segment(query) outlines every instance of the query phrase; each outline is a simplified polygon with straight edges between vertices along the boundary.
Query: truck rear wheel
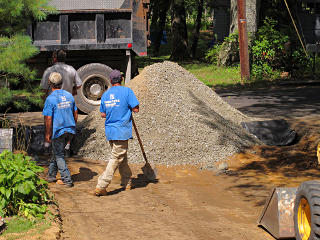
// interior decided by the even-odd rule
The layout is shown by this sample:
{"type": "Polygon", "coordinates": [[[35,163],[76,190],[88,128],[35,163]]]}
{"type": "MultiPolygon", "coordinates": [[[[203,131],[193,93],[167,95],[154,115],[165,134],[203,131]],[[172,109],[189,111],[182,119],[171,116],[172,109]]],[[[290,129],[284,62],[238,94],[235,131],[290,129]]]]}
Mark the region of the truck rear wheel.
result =
{"type": "Polygon", "coordinates": [[[111,68],[103,64],[97,63],[94,63],[85,65],[78,69],[78,73],[82,81],[82,88],[78,89],[77,94],[75,98],[77,106],[81,111],[88,114],[98,108],[100,104],[102,95],[111,85],[109,76],[112,70],[111,68]]]}
{"type": "Polygon", "coordinates": [[[299,187],[297,191],[295,202],[294,211],[294,223],[296,239],[299,240],[320,240],[320,181],[307,181],[302,183],[299,187]]]}

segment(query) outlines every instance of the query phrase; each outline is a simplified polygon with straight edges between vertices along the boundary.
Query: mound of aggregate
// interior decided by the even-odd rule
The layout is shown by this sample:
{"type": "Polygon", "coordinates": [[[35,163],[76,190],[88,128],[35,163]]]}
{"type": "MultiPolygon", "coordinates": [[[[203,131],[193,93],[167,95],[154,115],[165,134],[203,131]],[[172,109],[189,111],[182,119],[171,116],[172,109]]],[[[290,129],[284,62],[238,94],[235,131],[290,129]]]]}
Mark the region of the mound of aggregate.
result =
{"type": "MultiPolygon", "coordinates": [[[[142,73],[132,80],[128,85],[135,93],[140,103],[140,112],[133,115],[149,161],[154,164],[175,165],[187,164],[200,166],[205,168],[210,167],[216,162],[224,159],[250,146],[259,143],[257,139],[248,133],[240,126],[240,122],[250,120],[250,118],[233,108],[219,97],[215,92],[200,81],[193,75],[176,63],[166,62],[154,64],[145,68],[142,73]]],[[[104,121],[97,110],[86,117],[79,127],[77,140],[78,153],[89,158],[109,161],[110,148],[105,139],[104,130],[104,121]]],[[[143,163],[143,157],[136,137],[133,132],[134,139],[129,142],[129,149],[128,153],[129,163],[143,163]]]]}

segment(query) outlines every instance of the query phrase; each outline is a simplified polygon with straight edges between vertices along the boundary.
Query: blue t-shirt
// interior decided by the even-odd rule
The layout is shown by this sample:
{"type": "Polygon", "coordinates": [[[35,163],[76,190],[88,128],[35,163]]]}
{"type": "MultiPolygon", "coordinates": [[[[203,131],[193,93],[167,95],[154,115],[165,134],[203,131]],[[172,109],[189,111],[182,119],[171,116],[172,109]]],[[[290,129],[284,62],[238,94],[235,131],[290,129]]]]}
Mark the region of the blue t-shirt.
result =
{"type": "Polygon", "coordinates": [[[127,87],[119,86],[113,86],[108,90],[104,93],[101,99],[100,112],[106,114],[105,131],[106,137],[108,141],[113,140],[127,140],[132,138],[132,118],[131,120],[132,108],[133,108],[139,105],[139,103],[135,95],[131,89],[127,87]]]}
{"type": "Polygon", "coordinates": [[[53,128],[52,132],[52,139],[57,138],[67,132],[70,133],[75,134],[76,130],[76,125],[73,113],[77,110],[74,98],[70,93],[64,90],[55,90],[47,97],[43,111],[43,116],[52,116],[52,124],[53,128]]]}

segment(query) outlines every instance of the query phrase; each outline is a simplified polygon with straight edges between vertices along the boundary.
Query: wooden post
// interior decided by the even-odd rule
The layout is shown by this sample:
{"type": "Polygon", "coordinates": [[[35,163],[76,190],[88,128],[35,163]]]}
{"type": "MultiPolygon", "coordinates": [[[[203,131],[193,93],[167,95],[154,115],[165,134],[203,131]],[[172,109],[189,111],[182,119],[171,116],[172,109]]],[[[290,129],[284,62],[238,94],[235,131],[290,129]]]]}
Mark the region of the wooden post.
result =
{"type": "Polygon", "coordinates": [[[132,75],[131,77],[132,65],[132,59],[131,52],[130,50],[126,50],[127,67],[126,71],[125,80],[125,85],[128,84],[131,79],[132,75]]]}
{"type": "Polygon", "coordinates": [[[250,76],[249,62],[248,45],[247,23],[246,14],[246,0],[237,0],[238,14],[238,20],[239,38],[240,58],[241,78],[241,84],[243,85],[246,80],[249,80],[250,76]]]}

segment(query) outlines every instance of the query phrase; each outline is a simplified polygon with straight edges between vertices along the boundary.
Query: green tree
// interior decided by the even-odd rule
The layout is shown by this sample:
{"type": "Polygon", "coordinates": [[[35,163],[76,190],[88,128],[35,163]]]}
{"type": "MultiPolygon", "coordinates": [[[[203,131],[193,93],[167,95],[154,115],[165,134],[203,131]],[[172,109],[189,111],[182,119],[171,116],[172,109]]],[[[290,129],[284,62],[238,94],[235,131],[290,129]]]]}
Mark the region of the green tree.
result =
{"type": "Polygon", "coordinates": [[[194,56],[195,58],[197,49],[198,43],[198,42],[200,35],[201,23],[202,15],[204,7],[204,0],[198,0],[197,3],[197,16],[195,24],[195,27],[193,35],[194,35],[193,40],[193,42],[191,48],[191,54],[193,58],[194,56]]]}
{"type": "Polygon", "coordinates": [[[151,27],[153,38],[154,43],[153,52],[154,56],[158,56],[160,50],[161,40],[163,36],[163,31],[165,28],[166,20],[168,11],[171,5],[171,0],[160,0],[156,1],[151,1],[152,19],[151,27]]]}
{"type": "Polygon", "coordinates": [[[33,46],[30,38],[24,34],[28,25],[29,25],[34,21],[40,21],[45,19],[48,13],[54,12],[54,9],[48,6],[47,0],[0,0],[0,109],[5,109],[11,106],[17,109],[21,109],[28,110],[29,105],[28,102],[32,104],[40,104],[40,93],[36,93],[32,85],[32,81],[34,81],[36,76],[36,72],[28,68],[24,61],[38,53],[38,49],[33,46]]]}
{"type": "Polygon", "coordinates": [[[175,60],[173,61],[188,59],[190,56],[188,52],[188,38],[186,20],[186,15],[185,4],[184,0],[173,0],[172,3],[172,39],[173,43],[171,56],[170,59],[175,60]]]}

